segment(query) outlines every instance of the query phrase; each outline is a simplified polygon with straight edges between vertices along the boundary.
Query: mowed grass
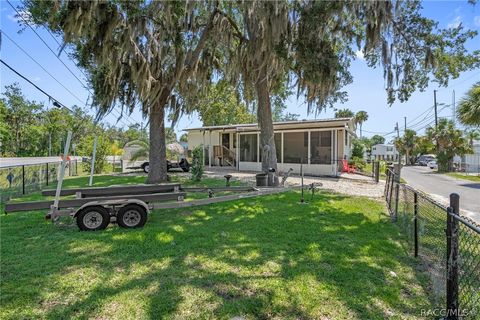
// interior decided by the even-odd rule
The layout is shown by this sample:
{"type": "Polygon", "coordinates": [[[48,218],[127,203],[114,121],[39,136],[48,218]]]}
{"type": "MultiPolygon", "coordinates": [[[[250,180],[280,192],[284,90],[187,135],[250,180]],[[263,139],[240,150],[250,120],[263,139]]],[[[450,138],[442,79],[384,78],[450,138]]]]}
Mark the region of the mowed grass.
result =
{"type": "Polygon", "coordinates": [[[448,172],[450,173],[446,173],[446,175],[459,179],[467,180],[469,181],[480,182],[480,174],[476,175],[472,174],[468,174],[456,172],[448,172]]]}
{"type": "MultiPolygon", "coordinates": [[[[427,293],[423,288],[426,278],[406,251],[398,228],[390,222],[382,203],[364,198],[325,193],[318,193],[310,204],[299,205],[300,192],[291,192],[185,209],[154,211],[143,229],[127,230],[114,226],[100,232],[80,232],[74,228],[61,228],[45,221],[41,212],[12,214],[0,217],[1,229],[1,254],[0,319],[30,319],[34,318],[57,319],[159,319],[164,318],[195,319],[243,317],[247,319],[408,319],[420,318],[420,310],[429,307],[427,293]]],[[[105,177],[105,184],[120,184],[141,180],[145,177],[105,177]]],[[[66,182],[73,188],[75,183],[66,182]]]]}

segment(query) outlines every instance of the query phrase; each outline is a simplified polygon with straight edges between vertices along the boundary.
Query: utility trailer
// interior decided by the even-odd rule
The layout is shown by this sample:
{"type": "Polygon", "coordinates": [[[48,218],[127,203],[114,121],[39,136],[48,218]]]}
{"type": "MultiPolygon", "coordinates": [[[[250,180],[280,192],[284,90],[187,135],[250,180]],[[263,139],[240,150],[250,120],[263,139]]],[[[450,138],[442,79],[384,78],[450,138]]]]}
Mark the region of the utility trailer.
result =
{"type": "MultiPolygon", "coordinates": [[[[70,216],[74,218],[80,230],[87,231],[104,230],[110,222],[115,222],[122,228],[138,228],[144,226],[152,209],[170,209],[203,205],[281,192],[288,190],[284,188],[266,188],[261,190],[250,187],[192,187],[182,188],[180,184],[162,184],[160,185],[128,185],[97,188],[82,188],[64,189],[59,192],[61,196],[75,195],[76,199],[65,199],[59,200],[55,208],[54,201],[10,202],[5,205],[5,213],[51,209],[45,217],[55,222],[62,216],[70,216]],[[187,192],[208,192],[209,198],[189,201],[184,201],[187,192]],[[224,192],[228,191],[235,192],[230,195],[215,197],[215,192],[224,192]]],[[[55,195],[56,190],[44,190],[41,195],[48,196],[55,195]]]]}

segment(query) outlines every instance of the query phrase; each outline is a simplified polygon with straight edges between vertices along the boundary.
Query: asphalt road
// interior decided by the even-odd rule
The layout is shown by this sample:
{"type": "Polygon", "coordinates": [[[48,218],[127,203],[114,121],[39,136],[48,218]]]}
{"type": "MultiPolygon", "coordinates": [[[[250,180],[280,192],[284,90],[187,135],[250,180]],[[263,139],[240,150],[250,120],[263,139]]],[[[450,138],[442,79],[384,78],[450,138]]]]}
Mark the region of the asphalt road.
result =
{"type": "Polygon", "coordinates": [[[458,193],[460,196],[460,208],[462,214],[471,218],[480,224],[480,183],[451,177],[446,175],[436,173],[436,171],[432,170],[427,167],[413,166],[403,167],[400,175],[410,185],[415,188],[430,194],[435,199],[443,203],[448,204],[449,200],[449,195],[452,193],[458,193]]]}

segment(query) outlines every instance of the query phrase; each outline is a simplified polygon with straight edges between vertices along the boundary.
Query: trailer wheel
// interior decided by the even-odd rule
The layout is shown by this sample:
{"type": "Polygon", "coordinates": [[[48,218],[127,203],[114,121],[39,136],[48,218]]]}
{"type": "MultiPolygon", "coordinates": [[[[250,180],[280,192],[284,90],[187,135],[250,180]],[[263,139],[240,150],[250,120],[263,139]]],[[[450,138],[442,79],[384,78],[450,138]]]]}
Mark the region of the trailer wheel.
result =
{"type": "Polygon", "coordinates": [[[101,230],[106,228],[110,222],[110,216],[107,210],[100,206],[91,206],[83,209],[76,215],[76,219],[77,225],[81,231],[92,231],[101,230]]]}
{"type": "Polygon", "coordinates": [[[145,163],[141,165],[143,166],[141,166],[143,171],[148,174],[150,170],[149,171],[150,167],[148,162],[145,163]]]}
{"type": "Polygon", "coordinates": [[[117,216],[117,221],[118,225],[124,228],[139,228],[144,226],[147,220],[147,214],[146,210],[142,206],[135,204],[131,204],[123,207],[118,211],[117,216]]]}

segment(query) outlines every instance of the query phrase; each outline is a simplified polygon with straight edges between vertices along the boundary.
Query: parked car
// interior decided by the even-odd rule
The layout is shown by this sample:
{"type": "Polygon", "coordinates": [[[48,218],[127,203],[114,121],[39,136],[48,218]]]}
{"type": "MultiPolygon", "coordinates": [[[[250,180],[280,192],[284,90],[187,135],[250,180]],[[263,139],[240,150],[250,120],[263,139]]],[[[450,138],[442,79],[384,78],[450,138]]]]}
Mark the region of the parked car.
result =
{"type": "MultiPolygon", "coordinates": [[[[168,171],[173,168],[180,168],[185,172],[189,172],[190,166],[190,165],[187,160],[187,159],[184,158],[179,161],[181,162],[174,162],[167,160],[167,171],[168,171]]],[[[149,171],[149,162],[145,162],[139,167],[146,173],[150,172],[149,171]]]]}
{"type": "Polygon", "coordinates": [[[420,165],[421,166],[427,166],[427,164],[431,161],[437,160],[436,159],[435,155],[425,154],[427,155],[422,155],[417,159],[416,164],[420,165]]]}
{"type": "Polygon", "coordinates": [[[427,165],[430,169],[438,169],[438,165],[436,160],[431,160],[433,161],[429,161],[427,165]]]}

